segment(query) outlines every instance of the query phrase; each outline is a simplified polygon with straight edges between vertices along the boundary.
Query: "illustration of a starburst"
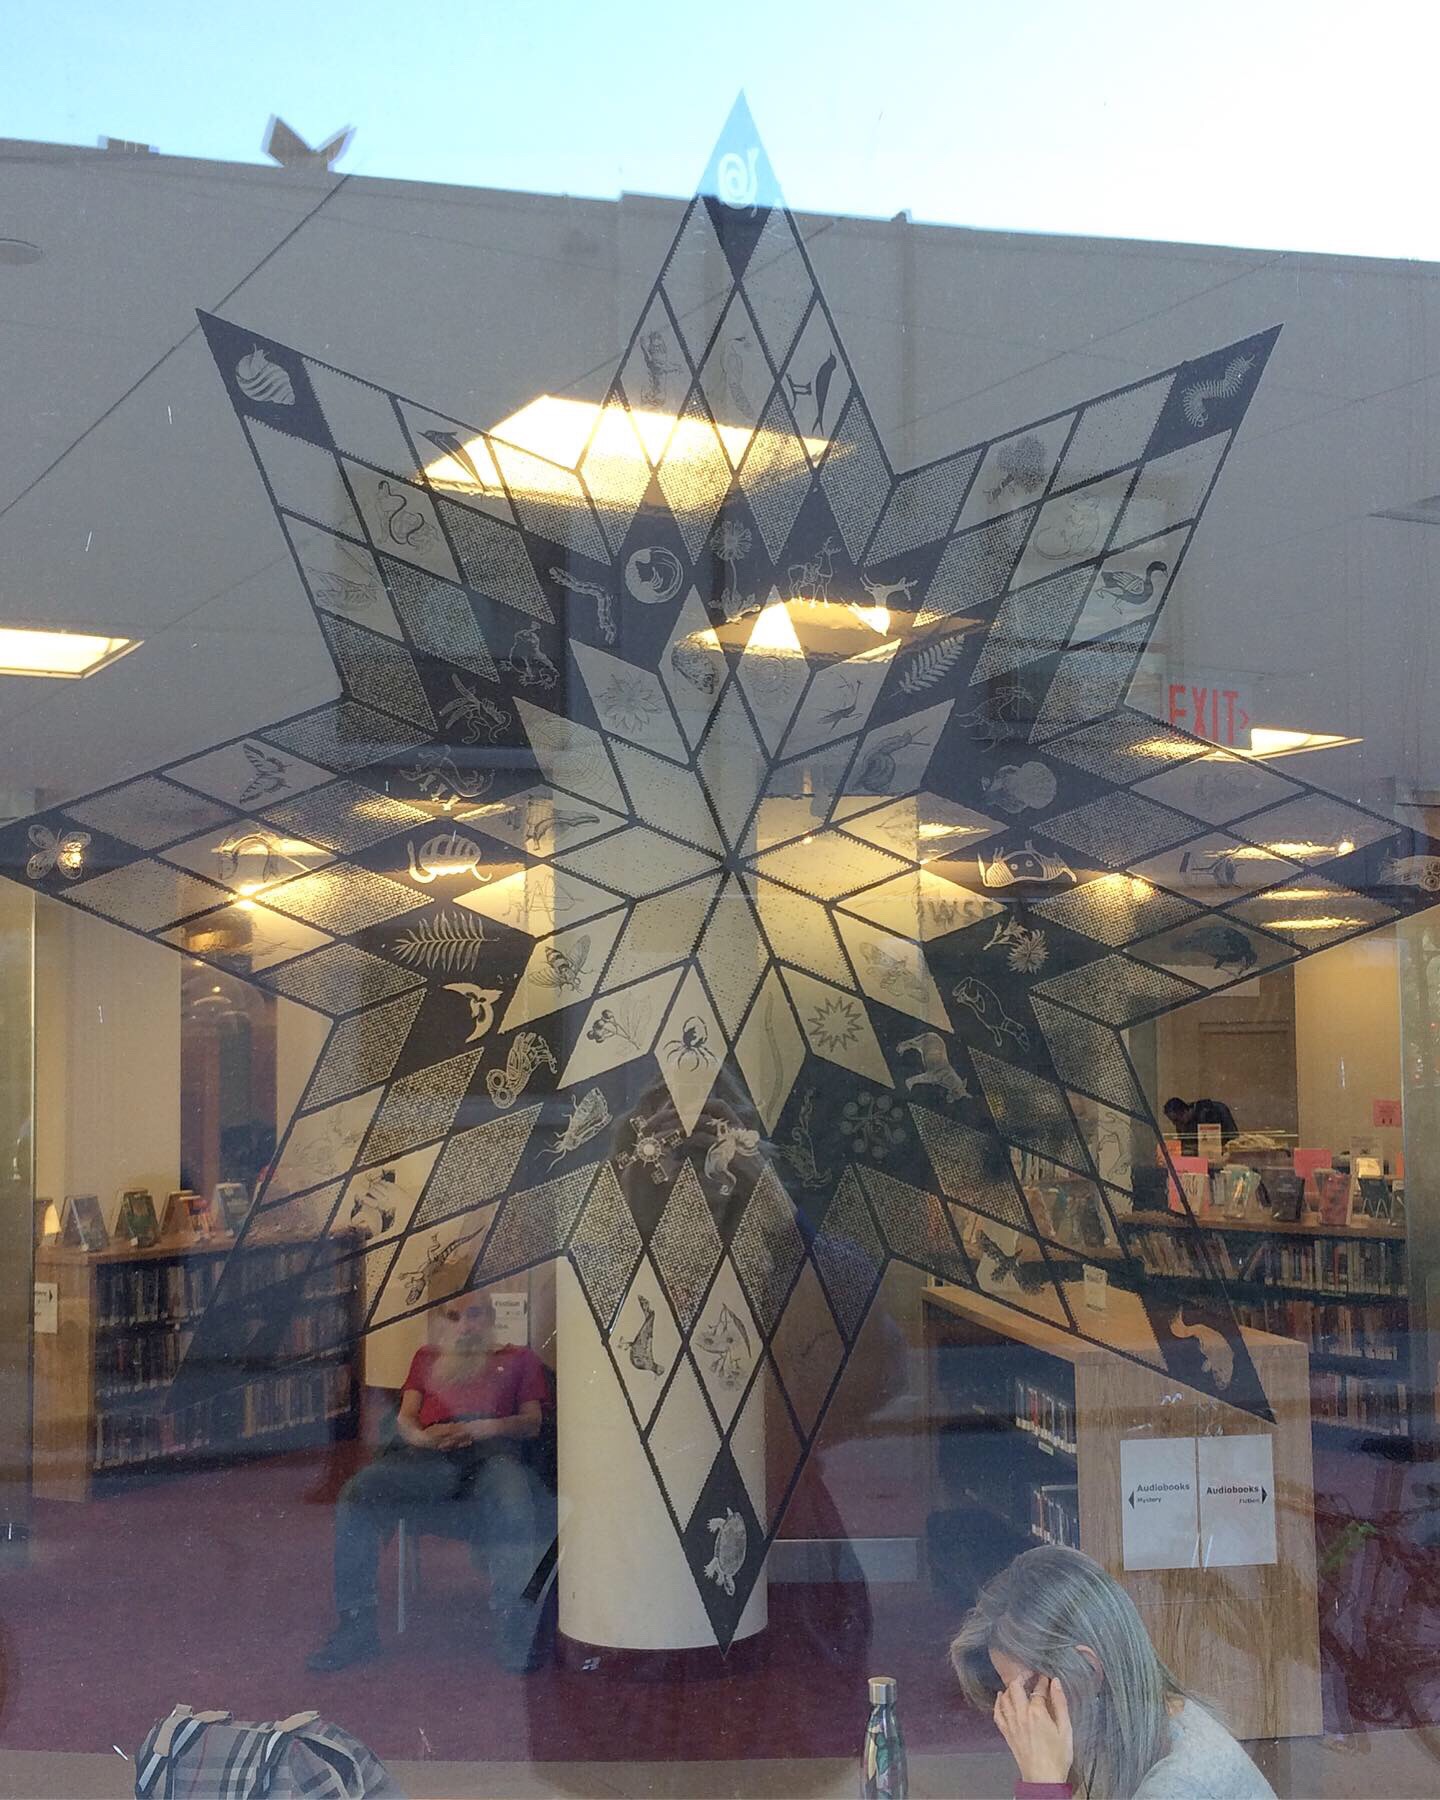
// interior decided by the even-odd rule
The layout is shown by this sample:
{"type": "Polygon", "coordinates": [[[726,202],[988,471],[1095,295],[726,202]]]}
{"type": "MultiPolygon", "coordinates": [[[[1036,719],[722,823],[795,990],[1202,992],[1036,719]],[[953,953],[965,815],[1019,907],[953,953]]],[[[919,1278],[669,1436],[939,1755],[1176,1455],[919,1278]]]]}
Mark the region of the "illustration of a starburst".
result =
{"type": "Polygon", "coordinates": [[[892,469],[799,235],[742,103],[688,209],[575,465],[566,467],[210,314],[201,325],[340,678],[338,699],[4,828],[0,848],[9,878],[311,1009],[330,1024],[326,1042],[171,1394],[177,1406],[244,1376],[251,1247],[278,1232],[314,1248],[287,1305],[332,1288],[336,1257],[363,1256],[369,1331],[437,1304],[426,1272],[445,1264],[447,1295],[568,1258],[718,1642],[729,1645],[826,1408],[807,1404],[797,1345],[821,1344],[833,1393],[890,1261],[978,1287],[966,1242],[1002,1220],[1033,1278],[996,1297],[1066,1333],[1105,1331],[1079,1300],[1085,1254],[1052,1260],[1015,1169],[1029,1155],[1092,1183],[1117,1251],[1105,1270],[1142,1308],[1122,1354],[1262,1415],[1268,1403],[1223,1294],[1205,1311],[1228,1356],[1174,1334],[1121,1230],[1135,1158],[1164,1158],[1161,1134],[1126,1048],[1130,1027],[1440,899],[1440,846],[1382,816],[1133,710],[1126,698],[1164,602],[1120,618],[1102,577],[1159,562],[1177,571],[1275,344],[1271,329],[903,473],[892,469]],[[778,1495],[735,1448],[770,1371],[801,1450],[778,1495]],[[242,895],[220,859],[250,829],[316,847],[306,866],[242,895]],[[358,1194],[402,1157],[416,1170],[412,1197],[358,1251],[341,1234],[358,1194]],[[674,1162],[619,1168],[601,1114],[624,1150],[663,1111],[674,1162]],[[660,370],[685,397],[663,442],[635,414],[660,370]],[[629,1361],[645,1314],[666,1370],[687,1368],[698,1402],[629,1361]],[[869,1149],[861,1161],[822,1135],[815,1097],[869,1149]],[[1014,754],[1003,809],[988,801],[1001,744],[1014,754]],[[405,855],[459,832],[481,855],[405,855]],[[774,1168],[736,1148],[754,1132],[779,1147],[774,1168]],[[705,1577],[726,1519],[726,1582],[705,1577]],[[689,1461],[655,1453],[668,1432],[685,1432],[689,1461]],[[542,1118],[569,1118],[562,1164],[542,1118]]]}

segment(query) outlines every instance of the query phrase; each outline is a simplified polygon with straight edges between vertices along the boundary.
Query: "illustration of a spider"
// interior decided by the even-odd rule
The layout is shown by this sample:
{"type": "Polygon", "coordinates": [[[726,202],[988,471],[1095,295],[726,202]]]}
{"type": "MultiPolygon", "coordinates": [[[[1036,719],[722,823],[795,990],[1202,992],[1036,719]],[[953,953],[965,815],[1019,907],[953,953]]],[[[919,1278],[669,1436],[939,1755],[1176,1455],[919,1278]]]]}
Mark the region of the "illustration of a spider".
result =
{"type": "Polygon", "coordinates": [[[696,1072],[702,1065],[715,1062],[715,1057],[708,1045],[708,1027],[702,1019],[692,1016],[684,1022],[679,1037],[669,1040],[664,1047],[665,1054],[670,1057],[676,1066],[689,1072],[696,1072]]]}

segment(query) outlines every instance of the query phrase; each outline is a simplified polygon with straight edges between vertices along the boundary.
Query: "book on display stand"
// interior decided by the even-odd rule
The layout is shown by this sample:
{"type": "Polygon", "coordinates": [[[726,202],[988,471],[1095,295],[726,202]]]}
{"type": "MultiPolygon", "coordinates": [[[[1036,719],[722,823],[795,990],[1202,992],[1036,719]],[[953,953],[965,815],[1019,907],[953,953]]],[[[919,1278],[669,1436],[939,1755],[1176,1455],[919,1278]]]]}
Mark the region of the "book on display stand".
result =
{"type": "Polygon", "coordinates": [[[159,1241],[160,1229],[153,1198],[148,1189],[122,1189],[117,1218],[117,1235],[122,1234],[137,1248],[150,1248],[159,1241]]]}
{"type": "Polygon", "coordinates": [[[91,1252],[108,1249],[110,1239],[96,1194],[66,1195],[61,1222],[61,1242],[70,1247],[79,1247],[91,1252]]]}

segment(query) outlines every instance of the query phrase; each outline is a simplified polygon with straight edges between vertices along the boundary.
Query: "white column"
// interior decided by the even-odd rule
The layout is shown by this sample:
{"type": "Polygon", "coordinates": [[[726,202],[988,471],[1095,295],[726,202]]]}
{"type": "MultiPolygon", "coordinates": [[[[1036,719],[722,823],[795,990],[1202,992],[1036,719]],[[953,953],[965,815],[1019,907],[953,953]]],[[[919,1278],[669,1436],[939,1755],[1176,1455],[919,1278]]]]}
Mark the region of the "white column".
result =
{"type": "MultiPolygon", "coordinates": [[[[660,1651],[713,1647],[716,1638],[679,1538],[664,1505],[618,1381],[572,1267],[557,1265],[556,1306],[559,1488],[560,1502],[559,1629],[570,1640],[614,1649],[660,1651]]],[[[731,1447],[744,1477],[764,1478],[763,1406],[744,1410],[731,1447]]],[[[763,1570],[740,1618],[736,1643],[765,1629],[768,1615],[766,1577],[763,1570]]],[[[693,1469],[671,1477],[674,1488],[688,1475],[690,1491],[697,1497],[708,1471],[711,1448],[708,1440],[693,1469]]]]}

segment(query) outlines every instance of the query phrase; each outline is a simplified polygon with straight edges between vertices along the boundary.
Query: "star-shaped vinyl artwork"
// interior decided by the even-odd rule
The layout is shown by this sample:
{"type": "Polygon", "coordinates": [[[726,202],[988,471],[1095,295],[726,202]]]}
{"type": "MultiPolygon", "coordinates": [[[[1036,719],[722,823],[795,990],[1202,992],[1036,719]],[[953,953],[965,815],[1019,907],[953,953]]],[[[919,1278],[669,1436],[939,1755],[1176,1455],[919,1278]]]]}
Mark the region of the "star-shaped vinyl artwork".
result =
{"type": "Polygon", "coordinates": [[[279,1231],[306,1247],[269,1307],[274,1343],[343,1257],[362,1259],[369,1331],[556,1258],[571,1262],[720,1644],[727,1647],[889,1262],[898,1260],[1265,1417],[1269,1408],[1220,1281],[1200,1306],[1148,1278],[1134,1247],[1133,1191],[1168,1158],[1124,1037],[1129,1028],[1431,903],[1440,889],[1440,847],[1380,815],[1132,709],[1129,687],[1279,333],[1204,349],[1149,377],[902,474],[893,470],[743,101],[730,121],[601,402],[543,398],[494,432],[361,380],[233,322],[201,315],[211,350],[340,676],[337,700],[7,828],[9,876],[324,1015],[331,1031],[199,1328],[171,1399],[187,1405],[254,1343],[247,1252],[279,1231]],[[732,1446],[743,1421],[766,1406],[784,1425],[788,1479],[777,1492],[732,1446]],[[1108,1276],[1108,1311],[1085,1305],[1087,1270],[1108,1276]]]}

